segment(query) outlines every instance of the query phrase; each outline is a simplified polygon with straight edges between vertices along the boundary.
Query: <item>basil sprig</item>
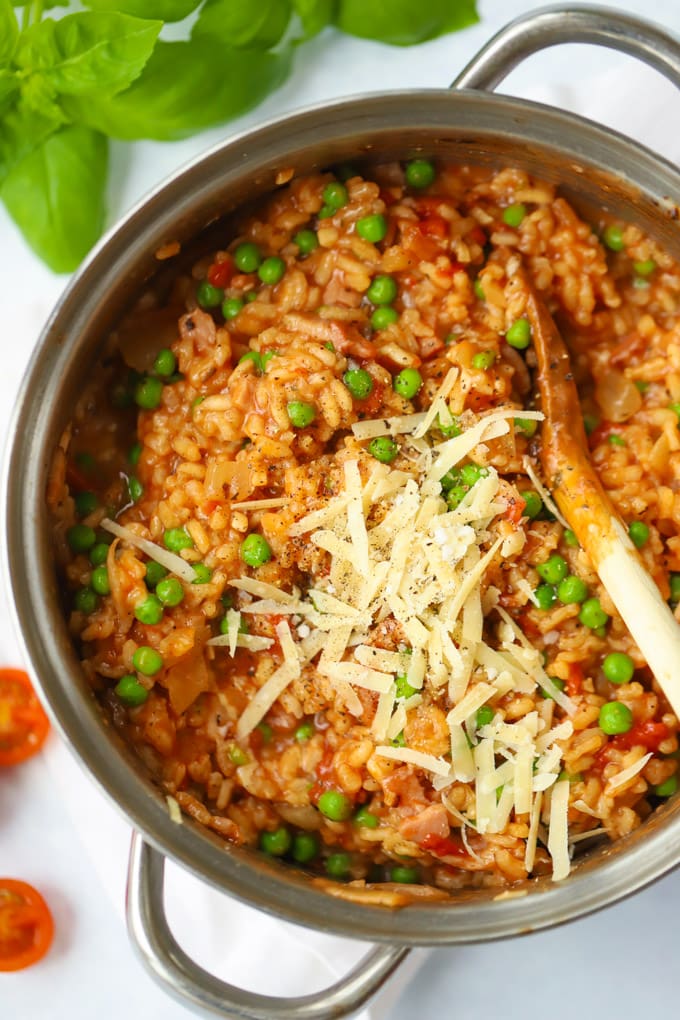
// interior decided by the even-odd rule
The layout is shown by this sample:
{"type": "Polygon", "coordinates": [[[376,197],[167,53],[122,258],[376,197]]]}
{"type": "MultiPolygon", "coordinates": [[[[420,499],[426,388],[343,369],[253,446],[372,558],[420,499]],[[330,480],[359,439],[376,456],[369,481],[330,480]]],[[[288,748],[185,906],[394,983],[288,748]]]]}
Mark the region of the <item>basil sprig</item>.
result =
{"type": "Polygon", "coordinates": [[[70,7],[68,0],[0,0],[0,197],[32,249],[56,272],[73,271],[95,242],[104,227],[109,138],[175,140],[238,116],[259,103],[287,79],[298,47],[324,29],[333,26],[346,33],[394,45],[413,45],[476,22],[475,0],[315,0],[173,0],[84,0],[85,11],[60,10],[55,17],[44,17],[47,10],[70,7]],[[159,37],[165,23],[185,21],[187,25],[173,31],[172,41],[159,37]]]}

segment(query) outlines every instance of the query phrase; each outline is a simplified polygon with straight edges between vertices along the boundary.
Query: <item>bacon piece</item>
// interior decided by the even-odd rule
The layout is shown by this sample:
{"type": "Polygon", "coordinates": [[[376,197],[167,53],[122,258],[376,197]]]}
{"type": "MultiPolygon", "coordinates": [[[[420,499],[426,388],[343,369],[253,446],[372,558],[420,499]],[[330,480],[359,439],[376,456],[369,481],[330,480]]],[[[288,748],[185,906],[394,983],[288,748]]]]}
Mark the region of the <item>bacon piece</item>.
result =
{"type": "Polygon", "coordinates": [[[399,831],[404,838],[422,845],[423,841],[433,836],[443,838],[449,836],[450,829],[446,810],[443,804],[436,803],[430,805],[415,815],[404,820],[399,826],[399,831]]]}

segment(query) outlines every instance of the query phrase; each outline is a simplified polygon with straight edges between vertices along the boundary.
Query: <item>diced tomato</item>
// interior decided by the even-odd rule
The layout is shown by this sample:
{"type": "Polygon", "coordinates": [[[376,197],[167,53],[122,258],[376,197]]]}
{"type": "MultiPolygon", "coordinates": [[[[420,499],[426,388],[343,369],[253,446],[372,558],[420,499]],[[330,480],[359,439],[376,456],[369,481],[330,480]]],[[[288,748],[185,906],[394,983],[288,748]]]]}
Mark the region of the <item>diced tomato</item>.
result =
{"type": "Polygon", "coordinates": [[[454,856],[461,857],[468,856],[465,848],[459,843],[450,837],[443,837],[433,833],[427,836],[420,842],[420,846],[434,855],[440,857],[454,856]]]}
{"type": "Polygon", "coordinates": [[[476,243],[482,246],[486,245],[488,239],[483,229],[478,225],[477,225],[471,229],[466,236],[467,240],[471,242],[476,243]]]}
{"type": "Polygon", "coordinates": [[[224,289],[228,286],[235,273],[235,266],[230,256],[222,261],[214,263],[209,267],[207,277],[209,282],[212,286],[224,289]]]}
{"type": "Polygon", "coordinates": [[[526,501],[520,497],[508,496],[506,499],[506,508],[502,516],[504,517],[514,526],[518,525],[524,513],[526,506],[526,501]]]}
{"type": "Polygon", "coordinates": [[[435,214],[430,214],[420,221],[420,229],[422,233],[428,236],[443,239],[448,238],[448,223],[442,216],[435,214]]]}
{"type": "Polygon", "coordinates": [[[432,238],[426,236],[422,233],[420,224],[416,224],[410,221],[401,220],[399,224],[401,232],[401,243],[403,248],[414,255],[421,261],[432,261],[441,251],[440,245],[432,238]]]}
{"type": "Polygon", "coordinates": [[[25,882],[9,878],[0,878],[0,972],[18,971],[28,967],[42,959],[49,949],[53,939],[54,925],[51,913],[43,898],[34,887],[25,882]]]}
{"type": "Polygon", "coordinates": [[[321,759],[316,769],[316,774],[317,778],[309,793],[311,802],[315,804],[323,792],[329,789],[336,787],[335,776],[335,772],[333,764],[334,750],[326,745],[321,759]]]}
{"type": "Polygon", "coordinates": [[[568,676],[565,687],[565,692],[570,698],[578,695],[582,692],[582,688],[584,680],[584,675],[583,670],[579,663],[571,662],[569,666],[568,676]]]}
{"type": "Polygon", "coordinates": [[[648,751],[657,752],[661,743],[669,738],[671,730],[662,722],[656,722],[652,720],[635,723],[629,731],[615,737],[609,744],[621,750],[627,750],[635,746],[644,746],[648,751]]]}

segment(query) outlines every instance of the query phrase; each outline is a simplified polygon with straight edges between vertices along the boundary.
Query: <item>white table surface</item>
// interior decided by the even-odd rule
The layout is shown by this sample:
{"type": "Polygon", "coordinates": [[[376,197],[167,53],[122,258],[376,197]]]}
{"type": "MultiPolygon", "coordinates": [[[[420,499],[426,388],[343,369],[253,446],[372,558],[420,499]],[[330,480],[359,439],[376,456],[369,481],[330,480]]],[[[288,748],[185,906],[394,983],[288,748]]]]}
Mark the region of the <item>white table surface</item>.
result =
{"type": "MultiPolygon", "coordinates": [[[[193,1015],[154,985],[130,950],[122,918],[124,850],[116,848],[116,861],[104,866],[96,851],[109,836],[97,826],[99,793],[80,773],[55,735],[44,755],[0,776],[0,873],[33,882],[47,897],[57,922],[54,947],[42,964],[23,973],[0,975],[0,1016],[25,1020],[187,1020],[193,1015]]],[[[488,1017],[571,1020],[576,1008],[583,1016],[621,1019],[676,1012],[680,989],[676,942],[680,873],[611,909],[557,930],[503,943],[423,953],[419,971],[393,995],[376,1002],[374,1015],[397,1020],[488,1017]]],[[[176,144],[148,143],[114,147],[110,191],[110,222],[170,173],[209,146],[243,128],[327,97],[406,86],[440,86],[448,82],[492,33],[513,16],[539,6],[522,0],[480,0],[481,25],[415,49],[392,49],[326,32],[309,46],[287,85],[259,108],[237,122],[176,144]]],[[[0,207],[0,294],[3,310],[0,415],[3,436],[21,376],[40,326],[68,280],[50,274],[30,253],[0,207]]],[[[571,46],[533,58],[507,80],[503,91],[533,95],[604,72],[625,69],[630,59],[588,47],[571,46]]],[[[644,87],[629,105],[631,123],[656,127],[661,150],[670,125],[678,125],[678,108],[650,108],[644,87]]],[[[610,6],[648,16],[680,35],[680,0],[627,0],[610,6]]],[[[19,649],[4,625],[9,609],[0,595],[0,662],[21,666],[19,649]]],[[[227,940],[238,938],[255,957],[258,941],[247,926],[220,934],[227,940]]],[[[593,92],[591,116],[607,108],[607,96],[593,92]]],[[[261,988],[266,988],[267,961],[263,959],[261,988]]],[[[569,103],[569,89],[558,91],[564,102],[569,103]]],[[[680,99],[669,91],[669,102],[680,99]]],[[[320,963],[319,984],[325,973],[320,963]]]]}

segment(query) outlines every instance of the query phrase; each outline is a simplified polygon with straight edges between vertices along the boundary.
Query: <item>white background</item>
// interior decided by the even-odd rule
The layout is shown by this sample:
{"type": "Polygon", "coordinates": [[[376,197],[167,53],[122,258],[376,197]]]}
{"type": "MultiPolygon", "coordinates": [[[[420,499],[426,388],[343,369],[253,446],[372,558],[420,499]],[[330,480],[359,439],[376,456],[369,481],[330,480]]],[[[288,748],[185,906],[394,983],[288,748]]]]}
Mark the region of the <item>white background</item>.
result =
{"type": "MultiPolygon", "coordinates": [[[[0,975],[0,1014],[20,1020],[185,1020],[192,1015],[151,982],[129,947],[122,917],[127,829],[77,767],[56,736],[40,758],[0,775],[0,873],[30,881],[43,891],[54,913],[57,933],[53,950],[42,964],[21,974],[0,975]]],[[[676,1012],[680,991],[676,939],[680,876],[675,874],[623,904],[559,930],[504,943],[418,954],[419,970],[407,980],[400,979],[371,1007],[371,1016],[397,1020],[490,1017],[571,1020],[575,1012],[608,1020],[676,1012]]],[[[114,148],[110,192],[110,222],[175,169],[212,144],[244,128],[312,102],[351,93],[420,86],[444,87],[503,22],[538,5],[515,0],[480,0],[480,25],[415,49],[392,49],[326,32],[302,51],[291,79],[282,90],[242,120],[177,144],[142,144],[114,148]]],[[[171,876],[171,917],[183,942],[223,975],[272,993],[303,993],[330,981],[339,967],[356,957],[357,948],[262,919],[176,873],[171,876]]],[[[571,46],[534,58],[507,80],[502,90],[567,105],[642,139],[676,161],[680,155],[676,136],[680,97],[672,88],[659,89],[651,75],[638,75],[633,62],[599,49],[571,46]]],[[[20,379],[41,325],[67,280],[51,275],[30,253],[0,208],[1,331],[0,416],[4,433],[20,379]]],[[[613,6],[653,18],[680,35],[680,0],[629,0],[613,6]]],[[[20,652],[7,625],[8,607],[0,600],[0,662],[21,666],[20,652]]]]}

